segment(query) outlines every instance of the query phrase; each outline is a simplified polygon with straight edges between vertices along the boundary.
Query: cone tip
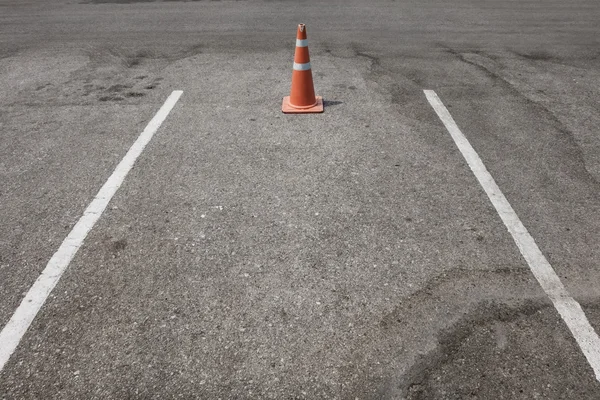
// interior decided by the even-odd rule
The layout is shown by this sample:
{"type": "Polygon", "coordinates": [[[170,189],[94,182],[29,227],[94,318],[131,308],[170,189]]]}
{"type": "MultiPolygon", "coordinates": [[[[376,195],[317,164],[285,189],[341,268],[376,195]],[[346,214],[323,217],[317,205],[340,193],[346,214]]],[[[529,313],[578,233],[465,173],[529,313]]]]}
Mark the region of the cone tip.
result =
{"type": "Polygon", "coordinates": [[[303,23],[302,23],[298,25],[297,34],[297,39],[305,39],[307,38],[306,25],[303,23]]]}

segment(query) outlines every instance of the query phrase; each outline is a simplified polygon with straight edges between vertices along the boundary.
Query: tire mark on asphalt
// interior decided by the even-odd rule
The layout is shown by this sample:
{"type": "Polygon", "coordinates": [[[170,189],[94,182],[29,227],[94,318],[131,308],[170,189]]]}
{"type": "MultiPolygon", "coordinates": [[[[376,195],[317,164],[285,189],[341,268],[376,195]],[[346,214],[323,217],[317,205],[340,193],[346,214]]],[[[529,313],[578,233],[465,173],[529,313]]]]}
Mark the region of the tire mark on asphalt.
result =
{"type": "Polygon", "coordinates": [[[538,110],[549,118],[552,122],[555,128],[566,137],[575,151],[583,170],[589,181],[600,191],[600,183],[595,175],[589,169],[584,152],[578,143],[573,132],[567,128],[567,127],[554,112],[544,105],[543,102],[551,102],[548,97],[539,93],[532,87],[522,82],[517,82],[509,77],[504,76],[496,69],[476,59],[477,57],[491,60],[489,61],[494,62],[492,58],[482,54],[482,52],[472,51],[465,53],[446,47],[446,51],[467,64],[475,67],[489,77],[495,82],[499,83],[523,100],[533,108],[538,110]],[[524,87],[526,91],[519,90],[519,87],[524,87]],[[473,54],[476,57],[468,57],[473,54]],[[533,92],[536,96],[532,96],[533,92]]]}
{"type": "Polygon", "coordinates": [[[600,338],[589,322],[579,303],[569,294],[553,268],[547,260],[496,183],[477,153],[457,125],[453,118],[435,92],[431,90],[424,90],[425,95],[436,113],[455,143],[473,173],[494,207],[535,277],[572,333],[580,348],[594,372],[598,381],[600,381],[600,338]]]}

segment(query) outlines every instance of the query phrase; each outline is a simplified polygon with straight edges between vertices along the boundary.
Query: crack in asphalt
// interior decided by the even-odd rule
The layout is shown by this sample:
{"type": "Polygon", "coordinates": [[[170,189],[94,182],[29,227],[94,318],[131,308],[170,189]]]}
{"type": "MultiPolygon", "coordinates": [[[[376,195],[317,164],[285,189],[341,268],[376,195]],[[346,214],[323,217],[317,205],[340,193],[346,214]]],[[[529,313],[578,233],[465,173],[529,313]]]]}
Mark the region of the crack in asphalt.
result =
{"type": "Polygon", "coordinates": [[[591,183],[595,185],[597,189],[600,189],[600,182],[589,169],[586,162],[584,153],[577,141],[574,135],[556,115],[542,103],[533,99],[518,89],[516,83],[502,76],[498,73],[493,71],[484,65],[476,62],[467,58],[468,54],[474,54],[488,59],[494,63],[493,59],[487,56],[482,52],[475,52],[463,53],[447,47],[446,51],[458,58],[463,62],[467,64],[475,67],[480,71],[484,73],[495,82],[499,83],[522,99],[532,107],[539,110],[544,114],[552,121],[554,126],[561,134],[565,135],[576,152],[575,156],[577,157],[582,168],[591,183]]]}
{"type": "Polygon", "coordinates": [[[427,398],[426,393],[428,392],[427,381],[433,371],[454,358],[460,351],[461,345],[479,328],[488,326],[497,321],[502,322],[512,322],[523,317],[528,318],[534,315],[540,310],[552,308],[551,302],[541,299],[529,299],[513,306],[497,301],[482,301],[473,309],[464,315],[449,327],[440,332],[437,347],[429,353],[421,357],[419,361],[413,366],[405,376],[404,396],[408,399],[418,400],[427,398]]]}

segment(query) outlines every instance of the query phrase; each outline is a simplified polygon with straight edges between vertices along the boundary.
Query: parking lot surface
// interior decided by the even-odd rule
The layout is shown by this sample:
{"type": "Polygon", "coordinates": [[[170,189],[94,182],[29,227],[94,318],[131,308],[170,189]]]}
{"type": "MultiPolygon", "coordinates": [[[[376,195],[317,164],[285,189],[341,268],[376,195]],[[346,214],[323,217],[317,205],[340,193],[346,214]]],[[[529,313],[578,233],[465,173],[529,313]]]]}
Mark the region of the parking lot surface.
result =
{"type": "Polygon", "coordinates": [[[89,232],[0,372],[0,399],[248,398],[427,399],[599,399],[600,385],[594,365],[543,286],[423,90],[433,90],[441,100],[572,299],[579,304],[594,336],[600,329],[600,134],[599,4],[595,1],[368,1],[126,1],[0,0],[0,259],[0,327],[6,327],[26,295],[98,193],[172,93],[182,91],[89,232]],[[325,98],[323,115],[282,115],[281,98],[289,94],[296,26],[306,22],[316,92],[325,98]]]}

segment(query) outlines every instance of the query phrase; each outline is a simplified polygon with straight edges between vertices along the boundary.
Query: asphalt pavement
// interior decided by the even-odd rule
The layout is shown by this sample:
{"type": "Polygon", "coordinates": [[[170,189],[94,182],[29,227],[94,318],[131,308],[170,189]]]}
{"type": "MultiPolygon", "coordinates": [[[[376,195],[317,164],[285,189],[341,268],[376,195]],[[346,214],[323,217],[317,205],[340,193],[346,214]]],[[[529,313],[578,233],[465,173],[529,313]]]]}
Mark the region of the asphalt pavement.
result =
{"type": "Polygon", "coordinates": [[[573,299],[577,301],[595,332],[600,332],[600,84],[600,5],[596,0],[554,1],[399,0],[393,1],[256,1],[0,0],[0,328],[4,327],[40,274],[142,131],[174,90],[184,91],[96,223],[0,373],[0,399],[114,399],[185,398],[214,399],[600,399],[600,385],[589,360],[542,286],[422,90],[435,90],[573,299]],[[281,98],[289,94],[296,26],[306,22],[316,92],[326,100],[323,115],[282,115],[281,98]]]}

